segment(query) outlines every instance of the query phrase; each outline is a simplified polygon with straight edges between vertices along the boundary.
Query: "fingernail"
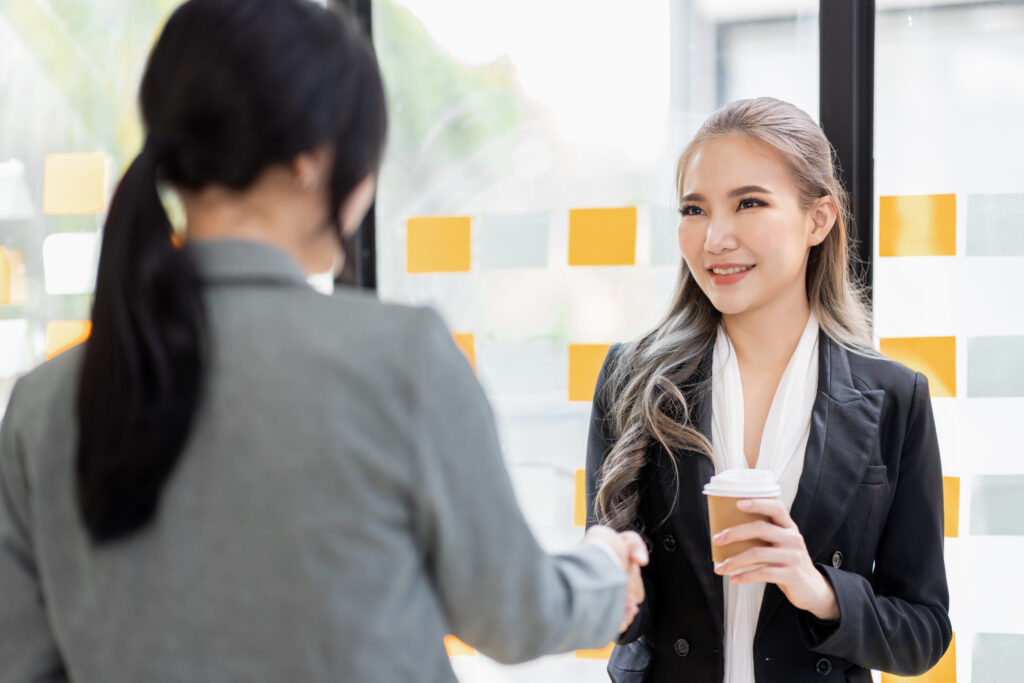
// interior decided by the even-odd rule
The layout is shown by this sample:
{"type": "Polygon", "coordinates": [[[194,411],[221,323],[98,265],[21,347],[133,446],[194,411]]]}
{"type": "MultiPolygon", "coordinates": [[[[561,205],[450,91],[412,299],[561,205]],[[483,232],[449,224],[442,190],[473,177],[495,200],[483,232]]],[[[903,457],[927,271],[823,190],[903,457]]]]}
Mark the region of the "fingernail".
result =
{"type": "Polygon", "coordinates": [[[726,532],[724,531],[715,535],[712,540],[716,543],[721,543],[723,538],[724,538],[726,532]]]}
{"type": "Polygon", "coordinates": [[[727,560],[719,563],[716,563],[714,568],[716,573],[722,573],[723,568],[724,568],[727,563],[727,560]]]}
{"type": "Polygon", "coordinates": [[[752,504],[750,500],[740,500],[737,505],[742,510],[746,510],[750,508],[752,504]]]}

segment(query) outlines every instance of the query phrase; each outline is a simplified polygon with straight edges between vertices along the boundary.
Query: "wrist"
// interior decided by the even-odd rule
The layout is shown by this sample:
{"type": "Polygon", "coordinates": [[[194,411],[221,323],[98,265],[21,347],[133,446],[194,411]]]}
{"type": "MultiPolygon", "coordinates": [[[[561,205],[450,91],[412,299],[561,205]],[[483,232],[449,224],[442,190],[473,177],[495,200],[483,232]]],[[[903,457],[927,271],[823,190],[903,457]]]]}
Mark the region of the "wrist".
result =
{"type": "Polygon", "coordinates": [[[840,617],[840,611],[837,598],[831,583],[820,571],[816,571],[818,579],[818,596],[814,604],[807,610],[818,619],[822,621],[838,621],[840,617]]]}
{"type": "Polygon", "coordinates": [[[621,555],[606,538],[593,537],[586,540],[585,543],[600,548],[605,552],[615,565],[624,571],[628,571],[628,565],[621,555]]]}

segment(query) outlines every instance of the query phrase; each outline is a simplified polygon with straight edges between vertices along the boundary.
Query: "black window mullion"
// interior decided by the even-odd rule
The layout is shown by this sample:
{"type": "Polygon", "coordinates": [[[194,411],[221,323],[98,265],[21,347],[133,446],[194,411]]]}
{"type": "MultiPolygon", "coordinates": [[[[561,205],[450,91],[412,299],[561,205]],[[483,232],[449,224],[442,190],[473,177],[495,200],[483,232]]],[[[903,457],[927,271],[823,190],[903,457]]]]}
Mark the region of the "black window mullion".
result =
{"type": "Polygon", "coordinates": [[[874,60],[875,0],[820,0],[819,8],[820,104],[820,121],[827,136],[835,148],[844,183],[851,197],[852,226],[851,233],[855,241],[858,262],[854,266],[855,272],[862,280],[870,297],[872,283],[874,206],[873,193],[874,60]]]}
{"type": "MultiPolygon", "coordinates": [[[[364,289],[377,290],[376,226],[375,201],[367,213],[356,235],[347,248],[345,268],[341,276],[341,281],[364,289]]],[[[357,18],[372,41],[372,0],[328,0],[329,5],[344,6],[357,18]]]]}

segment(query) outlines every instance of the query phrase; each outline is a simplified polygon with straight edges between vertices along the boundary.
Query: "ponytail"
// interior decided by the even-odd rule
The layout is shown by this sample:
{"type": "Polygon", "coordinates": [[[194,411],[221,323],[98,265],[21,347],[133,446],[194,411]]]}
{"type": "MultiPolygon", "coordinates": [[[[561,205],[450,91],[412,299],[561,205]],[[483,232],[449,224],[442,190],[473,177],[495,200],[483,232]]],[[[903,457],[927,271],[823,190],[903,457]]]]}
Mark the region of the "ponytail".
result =
{"type": "Polygon", "coordinates": [[[157,194],[157,178],[181,190],[197,192],[212,186],[243,193],[269,168],[294,161],[296,156],[327,144],[334,151],[326,208],[336,225],[339,207],[361,179],[378,168],[386,130],[386,109],[383,86],[372,46],[352,16],[338,5],[329,10],[306,0],[186,0],[173,12],[150,53],[140,87],[140,109],[148,136],[143,150],[127,170],[113,198],[104,230],[90,337],[85,346],[77,397],[79,436],[76,466],[78,506],[86,528],[94,542],[114,541],[144,528],[156,515],[162,491],[181,456],[199,407],[206,361],[206,322],[198,274],[187,250],[173,247],[171,226],[157,194]]]}
{"type": "Polygon", "coordinates": [[[80,511],[89,534],[95,542],[111,541],[128,535],[153,519],[162,487],[169,477],[181,453],[195,414],[202,375],[204,316],[197,275],[186,253],[172,245],[172,228],[157,193],[157,170],[163,149],[151,138],[126,172],[113,198],[104,229],[93,311],[93,328],[85,349],[77,396],[79,439],[77,458],[77,491],[80,511]]]}

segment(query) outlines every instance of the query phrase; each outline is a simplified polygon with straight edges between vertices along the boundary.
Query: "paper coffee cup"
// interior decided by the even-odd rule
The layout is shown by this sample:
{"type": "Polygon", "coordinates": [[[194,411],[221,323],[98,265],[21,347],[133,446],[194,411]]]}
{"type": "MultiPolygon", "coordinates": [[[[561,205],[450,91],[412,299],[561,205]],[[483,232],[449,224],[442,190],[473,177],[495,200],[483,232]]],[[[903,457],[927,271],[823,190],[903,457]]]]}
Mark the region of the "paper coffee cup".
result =
{"type": "MultiPolygon", "coordinates": [[[[738,509],[737,502],[742,499],[759,498],[776,498],[781,494],[781,490],[772,473],[766,470],[748,469],[734,469],[724,471],[714,476],[703,489],[707,499],[711,538],[723,530],[743,524],[761,520],[770,521],[770,517],[744,512],[738,509]]],[[[769,545],[761,540],[751,540],[722,545],[711,543],[713,562],[717,564],[750,548],[769,545]]]]}

